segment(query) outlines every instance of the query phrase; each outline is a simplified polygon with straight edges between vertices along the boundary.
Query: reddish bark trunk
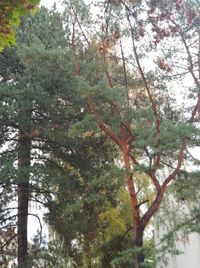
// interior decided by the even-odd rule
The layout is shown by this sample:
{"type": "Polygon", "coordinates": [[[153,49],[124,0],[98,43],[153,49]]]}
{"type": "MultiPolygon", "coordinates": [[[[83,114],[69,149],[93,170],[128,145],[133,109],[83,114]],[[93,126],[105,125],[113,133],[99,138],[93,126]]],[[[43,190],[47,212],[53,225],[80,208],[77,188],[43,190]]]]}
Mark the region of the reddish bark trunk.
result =
{"type": "MultiPolygon", "coordinates": [[[[134,183],[133,172],[131,169],[131,164],[138,165],[140,164],[137,161],[130,153],[130,144],[133,138],[127,126],[122,123],[120,128],[121,132],[121,137],[119,138],[109,127],[103,120],[96,111],[95,105],[88,102],[89,112],[95,116],[98,125],[101,130],[105,132],[106,135],[118,145],[123,155],[124,165],[126,172],[127,181],[130,198],[132,216],[133,220],[133,224],[134,244],[135,247],[141,248],[141,252],[136,255],[134,267],[137,268],[141,267],[141,263],[144,262],[144,254],[142,250],[143,244],[143,233],[149,221],[158,209],[163,199],[165,191],[168,185],[174,178],[178,173],[181,167],[183,160],[185,146],[184,143],[179,153],[177,165],[173,172],[166,178],[166,179],[161,186],[154,172],[149,172],[148,174],[152,181],[152,183],[155,187],[157,193],[156,197],[149,208],[146,212],[141,218],[140,213],[140,208],[141,202],[139,205],[134,183]]],[[[154,166],[155,170],[159,165],[161,156],[158,152],[154,166]]],[[[157,131],[159,134],[159,129],[160,123],[158,118],[157,125],[157,131]]],[[[156,108],[152,102],[153,110],[156,108]]],[[[154,114],[157,116],[155,109],[154,114]]]]}
{"type": "Polygon", "coordinates": [[[131,160],[129,154],[129,145],[127,144],[126,129],[124,126],[121,126],[121,145],[124,161],[124,163],[126,171],[127,181],[130,198],[132,215],[134,223],[134,235],[136,235],[136,230],[139,226],[140,222],[140,216],[138,202],[134,184],[133,179],[133,177],[131,169],[131,160]]]}
{"type": "Polygon", "coordinates": [[[123,154],[124,159],[124,163],[126,170],[127,179],[128,187],[130,198],[131,207],[133,222],[133,227],[134,243],[134,247],[139,248],[140,248],[141,251],[140,251],[136,254],[134,264],[134,268],[140,268],[142,263],[144,262],[144,255],[142,247],[143,247],[143,230],[141,223],[140,211],[136,192],[134,184],[133,177],[131,169],[131,161],[132,161],[129,155],[129,147],[128,140],[126,136],[126,128],[123,126],[121,126],[121,146],[123,154]]]}

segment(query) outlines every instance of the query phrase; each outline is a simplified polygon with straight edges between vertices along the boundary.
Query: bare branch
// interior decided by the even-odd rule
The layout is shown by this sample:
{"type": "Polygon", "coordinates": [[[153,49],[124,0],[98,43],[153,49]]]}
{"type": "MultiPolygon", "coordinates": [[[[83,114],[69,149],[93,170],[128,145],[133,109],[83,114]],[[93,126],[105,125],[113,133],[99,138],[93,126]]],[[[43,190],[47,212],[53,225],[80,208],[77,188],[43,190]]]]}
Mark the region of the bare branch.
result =
{"type": "Polygon", "coordinates": [[[33,216],[36,217],[39,223],[40,229],[39,233],[40,235],[40,243],[38,244],[41,244],[42,240],[42,230],[43,230],[41,221],[39,216],[35,214],[31,213],[28,213],[29,216],[33,216]]]}

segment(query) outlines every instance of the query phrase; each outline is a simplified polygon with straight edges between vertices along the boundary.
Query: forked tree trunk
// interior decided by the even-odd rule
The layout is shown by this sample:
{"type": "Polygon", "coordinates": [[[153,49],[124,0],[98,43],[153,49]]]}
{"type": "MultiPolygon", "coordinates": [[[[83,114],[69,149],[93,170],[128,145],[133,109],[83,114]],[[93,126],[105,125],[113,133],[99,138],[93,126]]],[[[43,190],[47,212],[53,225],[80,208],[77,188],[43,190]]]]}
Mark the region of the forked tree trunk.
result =
{"type": "MultiPolygon", "coordinates": [[[[123,156],[124,163],[124,167],[126,171],[127,183],[129,192],[131,209],[133,226],[133,233],[134,247],[141,249],[136,255],[134,264],[134,268],[140,268],[142,263],[144,262],[143,243],[143,233],[148,223],[153,216],[159,208],[164,196],[165,191],[169,183],[173,180],[180,170],[184,158],[185,144],[181,147],[178,155],[177,164],[175,168],[171,174],[166,178],[162,184],[160,184],[158,179],[156,176],[156,170],[148,173],[148,177],[149,175],[154,186],[156,191],[156,196],[145,213],[141,217],[140,212],[140,206],[148,201],[144,201],[140,203],[138,197],[135,186],[134,181],[132,166],[140,164],[138,162],[132,154],[130,154],[131,149],[130,145],[134,138],[130,130],[128,125],[126,125],[121,122],[120,129],[120,136],[115,134],[104,121],[98,113],[97,113],[95,105],[88,99],[87,103],[90,114],[94,115],[98,125],[101,130],[112,140],[118,145],[123,156]]],[[[157,110],[149,91],[149,97],[151,101],[154,114],[158,117],[157,110]]],[[[160,152],[158,152],[155,164],[155,168],[158,168],[160,161],[160,152]]],[[[157,119],[157,130],[159,134],[160,123],[159,119],[157,119]]],[[[148,92],[149,90],[146,80],[145,81],[148,92]]],[[[191,116],[191,123],[194,118],[194,115],[191,116]]],[[[141,66],[140,68],[141,72],[142,72],[141,66]]]]}
{"type": "Polygon", "coordinates": [[[26,267],[25,263],[27,258],[28,253],[27,230],[28,213],[29,191],[29,187],[30,165],[30,159],[31,141],[30,137],[27,135],[29,126],[25,126],[23,130],[21,125],[19,130],[18,165],[18,172],[19,172],[17,193],[18,195],[18,220],[17,225],[18,229],[17,238],[18,250],[17,254],[18,266],[19,268],[26,267]]]}
{"type": "Polygon", "coordinates": [[[143,229],[141,225],[140,211],[138,202],[137,195],[133,179],[133,176],[131,168],[131,160],[129,154],[129,145],[127,142],[127,137],[126,128],[123,126],[121,126],[121,147],[123,155],[124,160],[124,164],[126,171],[127,181],[130,199],[132,216],[133,222],[133,232],[134,246],[140,252],[136,253],[136,254],[134,262],[134,268],[141,268],[140,264],[145,261],[144,260],[144,255],[142,247],[143,247],[143,229]]]}

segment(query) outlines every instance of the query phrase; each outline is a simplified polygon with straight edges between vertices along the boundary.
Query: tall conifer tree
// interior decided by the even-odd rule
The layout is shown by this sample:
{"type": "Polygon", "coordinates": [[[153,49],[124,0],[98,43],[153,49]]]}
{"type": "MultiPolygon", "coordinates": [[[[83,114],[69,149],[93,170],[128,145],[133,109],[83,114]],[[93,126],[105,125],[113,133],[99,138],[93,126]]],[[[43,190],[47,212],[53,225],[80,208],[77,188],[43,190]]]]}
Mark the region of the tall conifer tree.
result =
{"type": "Polygon", "coordinates": [[[57,13],[53,11],[49,14],[44,8],[34,17],[30,17],[22,22],[17,34],[18,47],[6,50],[1,53],[1,64],[3,68],[1,72],[1,113],[2,143],[5,149],[2,154],[2,161],[4,161],[9,154],[14,158],[6,164],[2,163],[1,172],[8,171],[4,178],[5,187],[17,185],[18,206],[17,211],[18,263],[19,267],[26,266],[26,261],[28,248],[27,241],[27,222],[29,207],[29,199],[36,189],[37,182],[35,180],[36,175],[34,170],[37,170],[36,166],[43,165],[44,161],[40,159],[40,153],[44,154],[48,152],[48,148],[56,142],[53,136],[55,129],[61,126],[60,122],[64,120],[62,128],[66,128],[67,121],[66,117],[73,111],[68,110],[64,111],[73,94],[71,90],[73,87],[73,76],[70,70],[70,53],[66,46],[67,42],[60,17],[57,13]]]}
{"type": "MultiPolygon", "coordinates": [[[[82,37],[83,42],[90,52],[85,54],[85,59],[89,53],[87,65],[80,65],[80,57],[75,57],[76,63],[79,67],[77,74],[83,74],[79,85],[79,89],[85,99],[88,111],[93,117],[101,131],[115,143],[121,155],[130,196],[130,203],[132,212],[133,234],[134,248],[142,248],[144,232],[149,222],[158,210],[168,186],[178,175],[188,154],[187,149],[199,144],[199,129],[197,124],[199,107],[198,57],[199,53],[198,36],[198,4],[195,0],[194,8],[188,1],[174,1],[167,2],[163,1],[135,1],[128,3],[124,1],[107,1],[102,7],[102,12],[96,19],[101,26],[101,30],[92,39],[80,24],[84,24],[84,19],[80,14],[80,5],[71,2],[71,8],[74,14],[77,30],[82,37]],[[178,106],[175,98],[172,98],[173,90],[170,91],[170,87],[176,78],[186,74],[186,79],[189,72],[191,76],[193,88],[189,88],[186,93],[188,97],[195,91],[194,105],[184,103],[188,110],[178,106]],[[139,195],[136,181],[137,171],[145,172],[154,189],[154,199],[152,200],[139,195]],[[181,49],[180,57],[185,65],[186,73],[179,73],[181,68],[171,66],[166,60],[176,60],[178,45],[181,49]],[[165,40],[173,41],[176,46],[172,59],[170,52],[166,54],[166,45],[165,40]],[[150,52],[157,53],[157,58],[147,67],[148,56],[150,52]],[[195,33],[193,43],[188,43],[192,33],[195,33]],[[124,47],[128,40],[131,45],[125,52],[124,47]],[[166,21],[169,27],[166,31],[166,21]],[[193,48],[196,52],[193,58],[193,48]]],[[[140,250],[135,254],[134,267],[140,267],[144,261],[144,253],[140,250]]],[[[75,55],[81,55],[76,46],[72,46],[75,55]]],[[[178,86],[175,90],[183,93],[178,86]]]]}

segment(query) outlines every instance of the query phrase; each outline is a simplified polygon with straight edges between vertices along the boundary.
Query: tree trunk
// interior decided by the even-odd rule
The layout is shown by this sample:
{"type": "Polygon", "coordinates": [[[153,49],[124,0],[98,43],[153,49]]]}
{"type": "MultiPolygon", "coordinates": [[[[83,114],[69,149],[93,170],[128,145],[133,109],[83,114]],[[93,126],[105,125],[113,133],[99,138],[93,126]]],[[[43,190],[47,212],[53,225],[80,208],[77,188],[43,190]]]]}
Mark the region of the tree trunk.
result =
{"type": "Polygon", "coordinates": [[[144,262],[144,258],[143,245],[143,230],[139,229],[137,230],[136,231],[134,245],[138,250],[139,248],[139,252],[137,253],[136,254],[134,264],[134,268],[140,268],[142,263],[144,262]]]}
{"type": "Polygon", "coordinates": [[[28,252],[27,233],[27,229],[28,211],[29,187],[28,183],[22,183],[18,185],[18,225],[17,223],[18,229],[17,241],[18,245],[18,252],[17,256],[18,262],[18,267],[20,268],[24,266],[28,252]]]}
{"type": "Polygon", "coordinates": [[[129,146],[127,141],[126,128],[123,126],[121,126],[121,144],[124,160],[124,164],[126,171],[127,181],[130,198],[131,207],[132,209],[133,227],[134,247],[140,250],[138,251],[140,252],[136,253],[136,254],[134,262],[134,268],[140,268],[142,263],[144,262],[143,241],[143,230],[141,223],[140,211],[138,202],[137,195],[135,188],[132,171],[131,168],[131,160],[129,154],[129,146]]]}
{"type": "Polygon", "coordinates": [[[17,224],[18,230],[17,236],[18,250],[17,254],[18,268],[27,267],[25,263],[27,258],[28,253],[27,230],[28,213],[29,191],[29,187],[30,165],[30,158],[31,144],[31,140],[29,135],[27,135],[29,129],[29,124],[24,127],[24,130],[21,125],[19,131],[19,139],[18,162],[18,175],[19,173],[18,182],[18,186],[17,190],[18,198],[18,220],[17,224]]]}

